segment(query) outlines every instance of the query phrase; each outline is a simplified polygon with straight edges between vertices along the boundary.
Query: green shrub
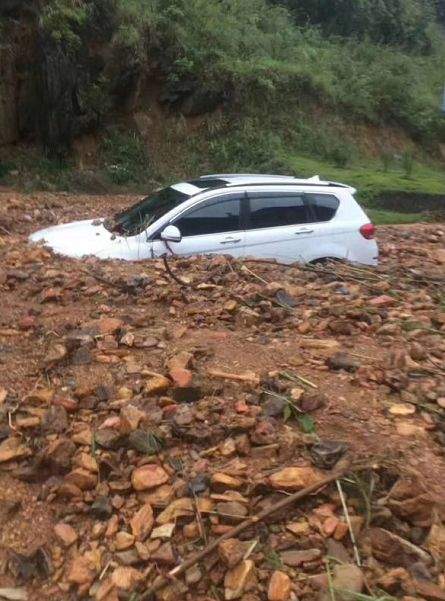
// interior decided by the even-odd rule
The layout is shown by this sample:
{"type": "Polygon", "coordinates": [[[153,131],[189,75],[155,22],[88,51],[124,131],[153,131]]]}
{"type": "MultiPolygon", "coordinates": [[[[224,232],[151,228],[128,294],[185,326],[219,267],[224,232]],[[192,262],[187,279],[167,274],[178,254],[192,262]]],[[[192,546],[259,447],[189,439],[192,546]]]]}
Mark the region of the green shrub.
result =
{"type": "Polygon", "coordinates": [[[401,163],[404,173],[407,178],[411,178],[414,168],[414,159],[413,154],[408,151],[406,151],[402,154],[401,159],[401,163]]]}
{"type": "Polygon", "coordinates": [[[352,37],[360,40],[366,37],[375,43],[402,46],[411,50],[430,51],[432,42],[433,30],[435,25],[436,11],[431,0],[328,0],[275,0],[276,4],[281,4],[290,9],[297,23],[304,25],[308,23],[321,27],[325,34],[352,37]]]}
{"type": "Polygon", "coordinates": [[[133,182],[141,182],[148,178],[149,172],[149,160],[146,147],[142,139],[135,134],[122,132],[113,128],[103,140],[102,153],[106,172],[111,181],[116,184],[121,185],[133,182]]]}
{"type": "Polygon", "coordinates": [[[43,7],[41,15],[41,21],[43,29],[57,42],[64,43],[66,47],[73,49],[77,49],[81,43],[79,33],[81,29],[86,23],[88,14],[86,5],[82,1],[76,2],[73,0],[52,0],[43,7]]]}
{"type": "MultiPolygon", "coordinates": [[[[117,73],[130,64],[159,78],[165,89],[194,90],[224,100],[225,123],[215,137],[202,135],[193,151],[200,159],[187,164],[210,164],[230,167],[284,170],[287,164],[286,157],[293,150],[320,157],[343,168],[357,152],[358,143],[343,134],[358,123],[401,127],[418,142],[432,146],[444,136],[444,121],[438,109],[444,78],[445,55],[443,34],[438,32],[431,0],[214,0],[47,0],[41,11],[43,28],[58,42],[75,51],[78,65],[88,65],[89,44],[85,40],[111,43],[117,73]],[[208,157],[201,156],[204,146],[208,149],[208,157]]],[[[142,142],[113,132],[103,144],[108,176],[114,181],[123,183],[143,178],[148,162],[142,142]],[[130,147],[136,160],[129,159],[130,147]]],[[[79,91],[79,108],[94,111],[98,125],[103,123],[112,106],[111,86],[105,76],[85,73],[79,91]]],[[[108,68],[107,77],[114,78],[108,68]]]]}

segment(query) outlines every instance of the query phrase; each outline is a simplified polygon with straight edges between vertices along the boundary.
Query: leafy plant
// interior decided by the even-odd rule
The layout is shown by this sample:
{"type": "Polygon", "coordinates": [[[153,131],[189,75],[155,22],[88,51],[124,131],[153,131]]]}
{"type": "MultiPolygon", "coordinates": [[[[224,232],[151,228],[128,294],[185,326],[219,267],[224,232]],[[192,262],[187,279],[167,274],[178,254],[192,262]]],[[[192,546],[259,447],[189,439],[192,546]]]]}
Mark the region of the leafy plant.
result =
{"type": "Polygon", "coordinates": [[[380,159],[382,164],[383,170],[386,174],[390,170],[393,160],[393,156],[391,152],[387,151],[383,151],[380,155],[380,159]]]}
{"type": "Polygon", "coordinates": [[[404,173],[407,178],[411,178],[413,173],[414,167],[414,158],[411,152],[406,151],[402,154],[401,159],[402,168],[404,172],[404,173]]]}
{"type": "Polygon", "coordinates": [[[112,129],[104,140],[102,150],[104,158],[106,172],[113,183],[120,185],[141,181],[147,178],[149,171],[149,160],[147,150],[143,140],[134,134],[122,132],[116,129],[112,129]]]}
{"type": "Polygon", "coordinates": [[[305,433],[312,434],[310,433],[315,433],[316,429],[316,425],[315,422],[311,416],[307,414],[302,414],[296,417],[299,424],[300,429],[305,433]]]}
{"type": "Polygon", "coordinates": [[[63,43],[69,48],[74,49],[79,47],[81,43],[79,33],[81,29],[85,24],[87,20],[87,8],[84,2],[81,0],[77,2],[74,0],[54,0],[46,4],[42,10],[41,19],[43,29],[49,33],[56,42],[63,43]]]}
{"type": "Polygon", "coordinates": [[[14,168],[12,164],[7,162],[0,161],[0,179],[4,178],[10,171],[14,168]]]}
{"type": "Polygon", "coordinates": [[[296,420],[301,430],[305,433],[314,433],[316,430],[316,426],[315,422],[311,416],[305,413],[289,398],[285,396],[269,390],[263,390],[264,394],[274,397],[285,402],[283,409],[283,420],[285,422],[292,418],[296,420]]]}
{"type": "Polygon", "coordinates": [[[271,569],[278,570],[279,570],[283,568],[283,564],[282,560],[280,556],[275,550],[271,549],[270,549],[265,552],[266,565],[271,569]]]}

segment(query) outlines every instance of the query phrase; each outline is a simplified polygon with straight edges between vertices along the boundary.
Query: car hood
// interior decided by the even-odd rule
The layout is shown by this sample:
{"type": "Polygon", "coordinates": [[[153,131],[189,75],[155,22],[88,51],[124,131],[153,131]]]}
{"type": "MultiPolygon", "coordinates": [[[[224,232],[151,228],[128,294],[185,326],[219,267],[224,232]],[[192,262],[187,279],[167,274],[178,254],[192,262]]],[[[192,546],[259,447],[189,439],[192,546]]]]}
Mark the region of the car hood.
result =
{"type": "Polygon", "coordinates": [[[108,231],[102,224],[102,220],[83,220],[55,226],[40,230],[32,234],[29,238],[30,241],[35,243],[40,242],[49,247],[57,253],[67,256],[79,258],[84,256],[93,255],[102,258],[112,257],[116,242],[116,238],[120,238],[108,231]]]}

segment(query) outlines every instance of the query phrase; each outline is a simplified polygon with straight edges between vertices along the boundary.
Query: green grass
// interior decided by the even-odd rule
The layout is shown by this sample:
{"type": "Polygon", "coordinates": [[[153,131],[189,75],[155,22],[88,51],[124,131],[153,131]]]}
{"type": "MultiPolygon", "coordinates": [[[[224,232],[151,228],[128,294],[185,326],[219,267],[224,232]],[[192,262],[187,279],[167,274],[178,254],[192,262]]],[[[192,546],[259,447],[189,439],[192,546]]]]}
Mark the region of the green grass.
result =
{"type": "Polygon", "coordinates": [[[357,189],[357,197],[364,206],[371,220],[377,225],[394,224],[404,224],[437,221],[438,216],[426,211],[404,211],[388,210],[376,206],[380,195],[390,193],[407,193],[445,196],[445,170],[441,167],[416,163],[411,176],[407,176],[399,165],[384,171],[383,166],[376,162],[370,162],[342,168],[334,166],[326,162],[304,156],[293,156],[286,159],[294,175],[305,177],[318,175],[322,178],[351,185],[357,189]]]}
{"type": "Polygon", "coordinates": [[[426,213],[404,213],[380,209],[372,209],[366,207],[366,213],[374,224],[379,225],[404,224],[408,224],[433,221],[430,215],[426,213]]]}
{"type": "Polygon", "coordinates": [[[380,164],[369,162],[365,165],[349,166],[344,168],[336,167],[325,162],[302,156],[294,156],[289,161],[295,174],[305,177],[317,174],[324,178],[352,185],[362,194],[368,190],[374,194],[390,191],[398,191],[445,195],[445,169],[439,166],[437,167],[420,164],[415,165],[411,177],[407,177],[401,169],[392,169],[385,172],[380,164]]]}

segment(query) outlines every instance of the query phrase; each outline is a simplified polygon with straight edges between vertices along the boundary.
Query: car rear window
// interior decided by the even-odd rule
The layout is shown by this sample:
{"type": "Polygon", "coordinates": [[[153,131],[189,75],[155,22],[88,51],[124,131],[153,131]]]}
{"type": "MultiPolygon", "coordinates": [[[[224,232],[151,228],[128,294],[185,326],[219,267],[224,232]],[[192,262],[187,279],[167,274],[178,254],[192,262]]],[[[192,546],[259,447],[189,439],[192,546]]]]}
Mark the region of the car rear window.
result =
{"type": "Polygon", "coordinates": [[[303,194],[296,194],[285,192],[255,192],[249,193],[250,209],[250,218],[249,229],[255,229],[302,224],[308,223],[308,212],[305,203],[303,194]]]}
{"type": "MultiPolygon", "coordinates": [[[[327,194],[318,194],[310,193],[305,195],[306,200],[315,218],[316,222],[330,221],[335,215],[339,206],[339,201],[336,196],[327,194]]],[[[314,221],[313,217],[310,221],[314,221]]]]}

